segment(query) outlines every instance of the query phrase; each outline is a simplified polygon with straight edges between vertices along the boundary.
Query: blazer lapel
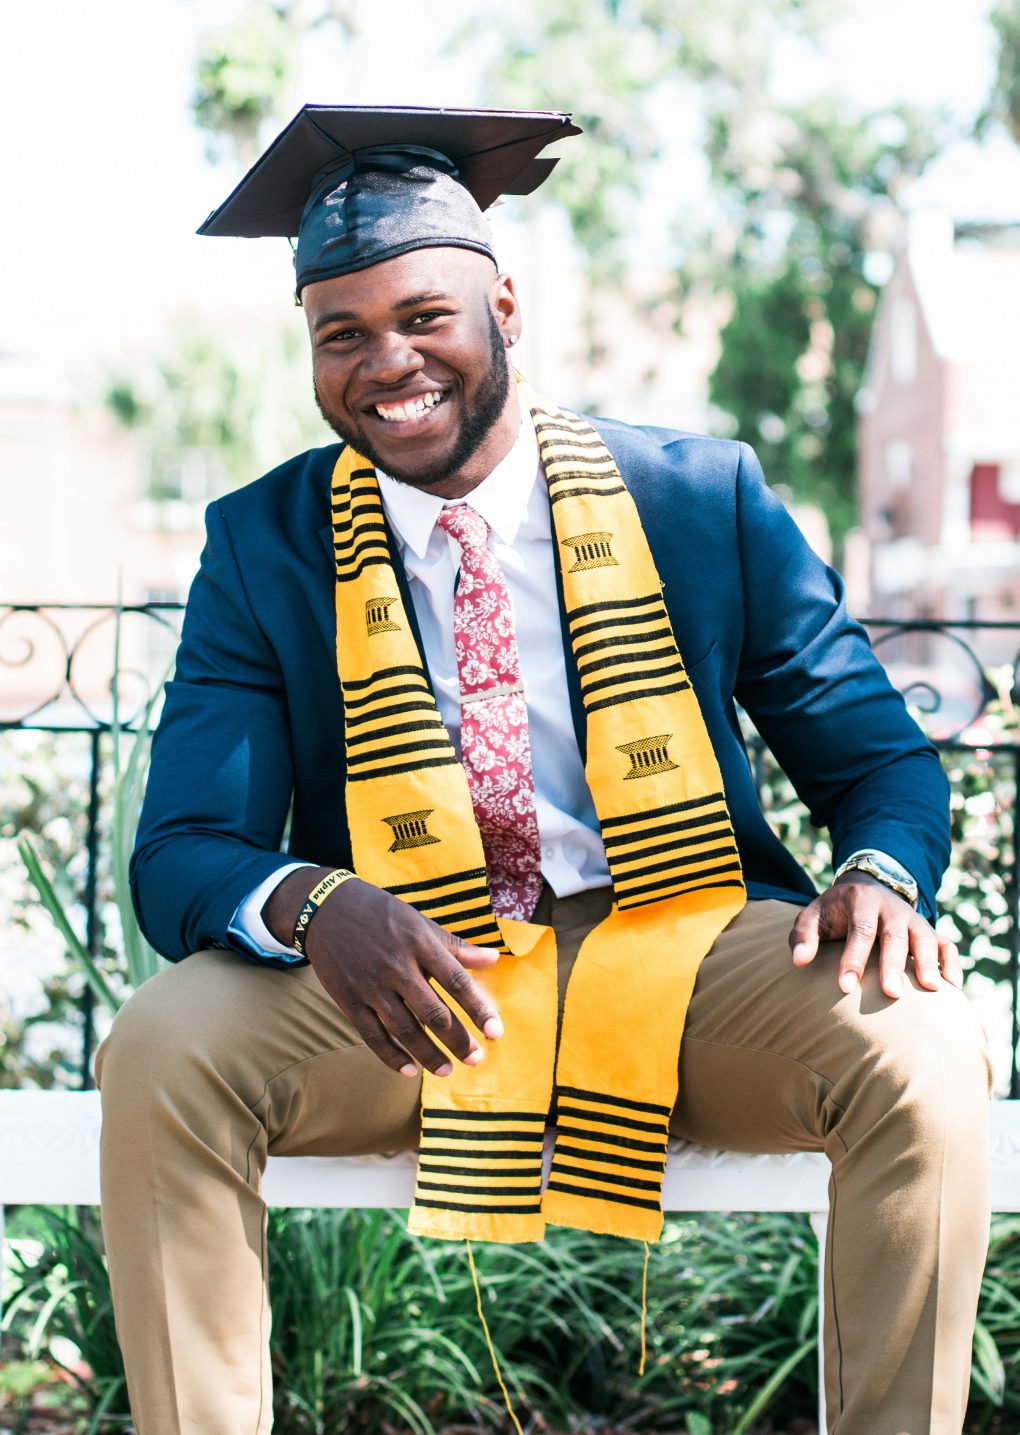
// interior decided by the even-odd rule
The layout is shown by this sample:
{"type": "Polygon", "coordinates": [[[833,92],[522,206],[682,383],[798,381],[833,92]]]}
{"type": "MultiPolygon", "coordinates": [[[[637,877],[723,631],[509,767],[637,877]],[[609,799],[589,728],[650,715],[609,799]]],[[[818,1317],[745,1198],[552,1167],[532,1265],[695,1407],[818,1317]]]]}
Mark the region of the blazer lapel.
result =
{"type": "Polygon", "coordinates": [[[554,566],[556,577],[559,617],[569,700],[572,722],[582,763],[586,762],[587,752],[587,723],[576,660],[570,635],[563,590],[562,574],[556,546],[554,541],[554,566]]]}

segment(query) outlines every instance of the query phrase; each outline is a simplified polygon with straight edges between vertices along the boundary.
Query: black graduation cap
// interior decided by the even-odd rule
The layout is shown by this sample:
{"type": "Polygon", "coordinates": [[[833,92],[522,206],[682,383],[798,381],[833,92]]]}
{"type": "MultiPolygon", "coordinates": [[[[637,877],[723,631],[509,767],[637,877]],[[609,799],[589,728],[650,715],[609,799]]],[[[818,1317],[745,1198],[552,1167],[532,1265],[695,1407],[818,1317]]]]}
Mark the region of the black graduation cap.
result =
{"type": "Polygon", "coordinates": [[[450,245],[475,249],[493,258],[488,230],[481,213],[502,194],[529,194],[546,179],[557,161],[539,156],[552,141],[581,133],[566,113],[307,105],[293,119],[225,201],[206,220],[197,233],[220,236],[297,236],[297,286],[360,269],[414,248],[450,245]]]}

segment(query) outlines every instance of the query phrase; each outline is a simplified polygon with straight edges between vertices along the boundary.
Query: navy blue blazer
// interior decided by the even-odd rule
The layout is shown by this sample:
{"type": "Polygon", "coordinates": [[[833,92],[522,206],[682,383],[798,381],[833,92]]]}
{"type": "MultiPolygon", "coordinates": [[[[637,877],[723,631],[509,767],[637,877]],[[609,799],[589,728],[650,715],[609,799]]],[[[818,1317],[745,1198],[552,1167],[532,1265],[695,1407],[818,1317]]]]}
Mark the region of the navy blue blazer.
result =
{"type": "MultiPolygon", "coordinates": [[[[810,901],[813,883],[770,831],[760,809],[734,705],[743,707],[809,807],[813,823],[830,828],[837,863],[859,847],[875,847],[897,858],[920,882],[921,908],[928,916],[949,853],[948,788],[940,763],[872,654],[864,631],[846,613],[841,579],[812,553],[778,498],[767,488],[752,449],[735,442],[598,420],[597,425],[636,502],[664,587],[665,602],[718,759],[750,897],[810,901]]],[[[296,457],[258,481],[209,505],[207,542],[189,599],[174,680],[168,686],[132,862],[132,887],[139,923],[154,946],[174,961],[201,947],[232,945],[226,929],[240,901],[272,872],[294,857],[348,868],[352,861],[343,797],[345,765],[341,695],[335,658],[334,583],[328,486],[339,448],[334,444],[296,457]]],[[[564,636],[570,701],[579,745],[585,750],[584,712],[569,642],[564,636]]],[[[394,558],[410,619],[414,613],[399,560],[394,558]]]]}

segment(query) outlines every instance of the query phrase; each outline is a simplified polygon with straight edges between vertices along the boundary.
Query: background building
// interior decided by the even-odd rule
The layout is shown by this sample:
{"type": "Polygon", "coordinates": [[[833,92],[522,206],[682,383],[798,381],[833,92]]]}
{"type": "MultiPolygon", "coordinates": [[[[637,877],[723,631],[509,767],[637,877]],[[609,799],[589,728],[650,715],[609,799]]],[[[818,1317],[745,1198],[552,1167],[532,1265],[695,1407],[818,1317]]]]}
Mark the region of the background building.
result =
{"type": "Polygon", "coordinates": [[[956,220],[946,211],[924,210],[912,216],[890,280],[881,297],[861,399],[860,466],[861,521],[871,545],[872,610],[885,616],[996,620],[1018,618],[1020,608],[1020,222],[956,220]]]}

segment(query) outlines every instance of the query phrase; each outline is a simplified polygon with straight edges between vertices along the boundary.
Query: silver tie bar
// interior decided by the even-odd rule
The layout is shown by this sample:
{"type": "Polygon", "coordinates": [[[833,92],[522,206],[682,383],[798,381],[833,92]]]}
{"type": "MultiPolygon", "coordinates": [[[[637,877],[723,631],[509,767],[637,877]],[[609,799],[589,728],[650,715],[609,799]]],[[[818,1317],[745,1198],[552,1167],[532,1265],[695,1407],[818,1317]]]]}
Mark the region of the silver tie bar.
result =
{"type": "Polygon", "coordinates": [[[525,690],[523,682],[501,685],[484,691],[466,695],[462,693],[460,697],[461,705],[468,703],[521,693],[525,690]]]}

